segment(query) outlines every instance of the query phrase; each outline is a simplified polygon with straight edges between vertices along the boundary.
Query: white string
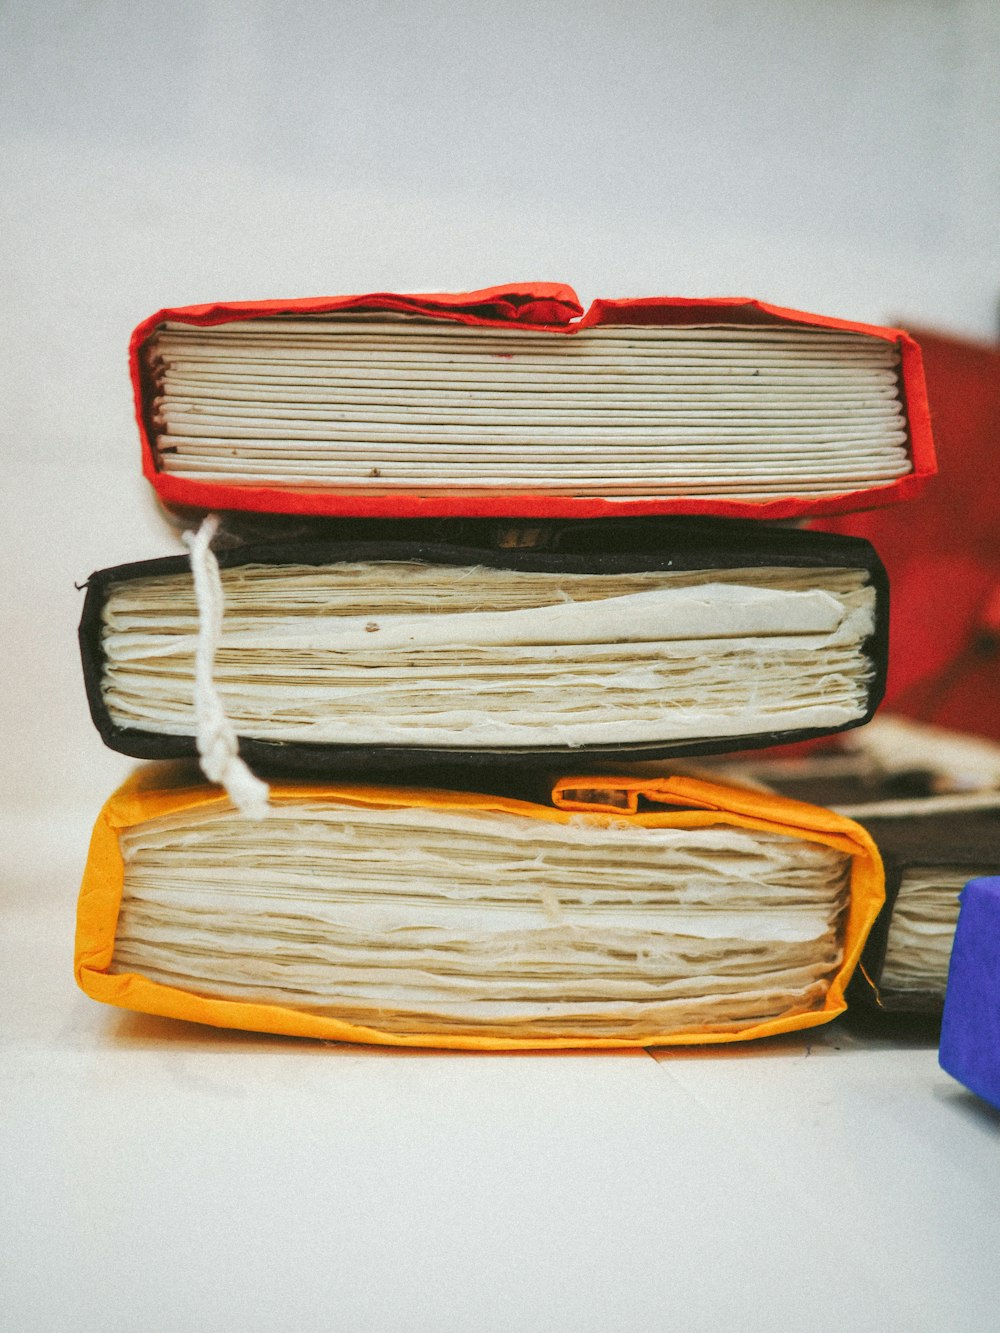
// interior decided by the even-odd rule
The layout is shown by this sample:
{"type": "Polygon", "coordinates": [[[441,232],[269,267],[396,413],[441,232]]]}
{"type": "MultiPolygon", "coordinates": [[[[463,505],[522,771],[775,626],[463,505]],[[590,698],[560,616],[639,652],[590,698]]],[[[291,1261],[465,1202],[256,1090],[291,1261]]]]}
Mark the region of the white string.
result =
{"type": "Polygon", "coordinates": [[[223,622],[224,598],[218,563],[210,545],[220,524],[217,514],[207,514],[197,532],[184,531],[182,538],[189,551],[199,620],[195,665],[194,705],[197,728],[196,740],[202,771],[209,780],[223,785],[233,803],[247,818],[258,820],[265,818],[269,809],[269,786],[254,775],[239,756],[235,731],[225,712],[214,681],[214,664],[223,622]]]}

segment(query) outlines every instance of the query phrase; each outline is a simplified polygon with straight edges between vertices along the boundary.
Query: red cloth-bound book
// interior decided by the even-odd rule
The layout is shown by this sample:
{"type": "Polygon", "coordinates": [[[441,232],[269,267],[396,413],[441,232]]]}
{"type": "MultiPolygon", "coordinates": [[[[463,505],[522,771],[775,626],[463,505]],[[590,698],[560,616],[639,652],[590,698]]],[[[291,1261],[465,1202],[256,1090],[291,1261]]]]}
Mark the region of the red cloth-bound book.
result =
{"type": "Polygon", "coordinates": [[[783,520],[841,513],[912,497],[935,468],[919,346],[905,332],[789,310],[745,298],[596,300],[585,313],[570,287],[531,283],[457,294],[405,295],[392,293],[192,306],[158,311],[135,329],[130,361],[146,474],[163,502],[174,507],[340,517],[595,517],[678,514],[783,520]]]}

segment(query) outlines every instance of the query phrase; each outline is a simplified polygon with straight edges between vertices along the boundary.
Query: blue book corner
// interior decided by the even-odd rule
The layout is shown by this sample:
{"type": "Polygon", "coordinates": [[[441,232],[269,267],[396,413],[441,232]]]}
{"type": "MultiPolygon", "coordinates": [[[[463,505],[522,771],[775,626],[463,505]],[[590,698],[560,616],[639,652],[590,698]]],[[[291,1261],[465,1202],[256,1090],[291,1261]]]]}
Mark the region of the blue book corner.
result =
{"type": "Polygon", "coordinates": [[[971,880],[962,892],[960,913],[951,958],[941,1032],[939,1059],[943,1069],[983,1099],[1000,1109],[1000,880],[999,876],[971,880]]]}

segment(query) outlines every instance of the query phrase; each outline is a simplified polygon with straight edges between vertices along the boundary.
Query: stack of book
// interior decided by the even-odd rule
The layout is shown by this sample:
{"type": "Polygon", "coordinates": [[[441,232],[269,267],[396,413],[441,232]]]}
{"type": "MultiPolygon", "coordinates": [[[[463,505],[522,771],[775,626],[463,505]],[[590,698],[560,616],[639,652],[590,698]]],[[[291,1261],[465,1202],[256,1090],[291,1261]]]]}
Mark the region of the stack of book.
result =
{"type": "Polygon", "coordinates": [[[178,762],[148,766],[110,800],[97,823],[81,895],[75,967],[84,990],[109,1003],[221,1025],[379,1043],[501,1047],[732,1041],[813,1025],[834,1017],[883,899],[883,867],[870,833],[847,817],[788,798],[690,778],[639,774],[637,763],[762,746],[849,730],[872,717],[885,684],[888,592],[884,569],[866,541],[772,525],[906,498],[934,469],[919,351],[906,334],[738,300],[597,301],[585,315],[569,288],[542,284],[428,298],[393,294],[162,310],[135,331],[131,360],[145,472],[170,510],[199,529],[185,535],[190,554],[104,570],[90,578],[79,635],[91,714],[106,743],[132,756],[178,762]]]}

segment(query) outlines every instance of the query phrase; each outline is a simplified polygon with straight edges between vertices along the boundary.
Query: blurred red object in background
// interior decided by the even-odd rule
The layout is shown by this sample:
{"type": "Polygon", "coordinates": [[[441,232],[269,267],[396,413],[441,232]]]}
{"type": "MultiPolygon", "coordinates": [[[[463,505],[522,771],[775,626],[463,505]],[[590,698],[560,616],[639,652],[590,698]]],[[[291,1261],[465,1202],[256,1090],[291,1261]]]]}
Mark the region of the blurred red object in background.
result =
{"type": "Polygon", "coordinates": [[[866,537],[876,547],[888,571],[891,591],[889,671],[885,707],[913,718],[1000,740],[1000,346],[978,343],[920,329],[911,329],[923,353],[939,471],[919,497],[900,506],[814,522],[812,527],[866,537]]]}

